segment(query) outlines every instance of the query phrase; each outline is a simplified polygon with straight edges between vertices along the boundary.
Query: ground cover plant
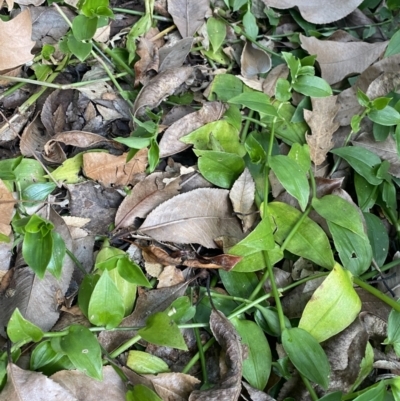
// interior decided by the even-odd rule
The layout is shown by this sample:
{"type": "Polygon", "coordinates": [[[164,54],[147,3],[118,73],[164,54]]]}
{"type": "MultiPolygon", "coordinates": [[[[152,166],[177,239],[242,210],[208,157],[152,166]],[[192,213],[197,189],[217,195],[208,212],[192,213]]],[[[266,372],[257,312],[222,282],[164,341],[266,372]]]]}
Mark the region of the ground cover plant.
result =
{"type": "Polygon", "coordinates": [[[0,400],[214,400],[359,400],[400,400],[400,347],[399,258],[400,224],[397,205],[400,182],[400,72],[400,4],[396,1],[211,0],[79,1],[7,0],[0,8],[0,203],[0,400]]]}

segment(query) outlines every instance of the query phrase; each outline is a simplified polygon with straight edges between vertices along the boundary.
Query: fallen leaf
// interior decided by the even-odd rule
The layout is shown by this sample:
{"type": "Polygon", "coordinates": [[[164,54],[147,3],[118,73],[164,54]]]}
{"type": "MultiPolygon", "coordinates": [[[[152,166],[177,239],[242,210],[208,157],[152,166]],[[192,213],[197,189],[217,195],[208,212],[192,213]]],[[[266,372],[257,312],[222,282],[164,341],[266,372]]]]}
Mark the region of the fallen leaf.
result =
{"type": "Polygon", "coordinates": [[[168,11],[183,38],[192,37],[204,22],[206,14],[210,11],[210,0],[199,0],[195,1],[187,0],[168,0],[168,11]]]}
{"type": "Polygon", "coordinates": [[[206,124],[220,119],[226,110],[226,106],[222,103],[218,102],[208,102],[198,111],[186,115],[171,125],[164,133],[159,143],[160,151],[160,158],[178,153],[190,147],[191,145],[179,141],[179,139],[206,124]]]}
{"type": "Polygon", "coordinates": [[[301,15],[307,21],[317,24],[326,24],[343,18],[356,9],[362,2],[362,0],[351,0],[344,2],[340,0],[336,0],[332,1],[328,0],[320,1],[322,0],[262,0],[267,6],[279,9],[286,9],[294,7],[298,7],[301,15]]]}
{"type": "Polygon", "coordinates": [[[159,241],[172,241],[178,243],[197,243],[209,248],[217,248],[213,239],[224,235],[235,236],[239,238],[243,236],[237,218],[233,216],[229,203],[227,190],[219,189],[200,188],[183,194],[178,195],[162,204],[149,214],[140,229],[141,232],[150,236],[159,241]]]}
{"type": "Polygon", "coordinates": [[[242,380],[242,384],[250,395],[250,401],[276,401],[276,400],[264,392],[256,389],[252,387],[247,383],[243,381],[242,380]]]}
{"type": "Polygon", "coordinates": [[[8,189],[2,180],[0,178],[0,233],[9,236],[11,233],[11,228],[10,224],[13,214],[14,209],[15,201],[12,194],[8,189]]]}
{"type": "Polygon", "coordinates": [[[33,121],[28,124],[24,130],[21,137],[20,146],[21,154],[25,156],[32,157],[35,152],[42,153],[46,142],[51,138],[49,134],[45,132],[44,128],[42,124],[38,118],[38,114],[34,117],[33,121]]]}
{"type": "Polygon", "coordinates": [[[169,199],[175,196],[179,193],[180,179],[177,177],[166,185],[163,180],[167,175],[161,172],[156,172],[146,177],[144,180],[135,185],[130,194],[125,197],[118,209],[115,220],[116,229],[133,226],[136,218],[144,218],[154,209],[159,205],[169,199]]]}
{"type": "Polygon", "coordinates": [[[68,391],[41,373],[24,370],[12,363],[8,363],[7,370],[8,379],[1,393],[1,399],[9,401],[22,401],[26,400],[33,401],[49,400],[56,401],[81,401],[76,398],[68,391]]]}
{"type": "Polygon", "coordinates": [[[279,78],[285,79],[287,78],[289,74],[289,70],[286,64],[280,64],[273,68],[269,73],[265,79],[262,85],[262,91],[268,95],[271,96],[275,96],[275,89],[277,82],[279,78]]]}
{"type": "Polygon", "coordinates": [[[203,391],[199,390],[192,391],[188,401],[235,401],[239,398],[241,390],[242,366],[242,348],[239,335],[230,321],[219,311],[213,309],[210,318],[210,328],[216,340],[220,345],[225,354],[225,361],[227,370],[221,380],[220,384],[215,388],[203,391]]]}
{"type": "Polygon", "coordinates": [[[374,43],[358,42],[350,42],[344,43],[327,40],[320,40],[313,37],[307,37],[300,34],[301,46],[311,55],[317,55],[317,60],[321,69],[321,75],[329,84],[333,84],[339,82],[346,77],[350,75],[363,72],[369,66],[381,55],[389,42],[378,42],[374,43]]]}
{"type": "Polygon", "coordinates": [[[11,20],[6,22],[0,19],[0,46],[1,50],[0,67],[0,71],[14,68],[27,62],[32,60],[34,56],[31,52],[32,49],[35,44],[31,39],[32,29],[32,22],[29,10],[24,10],[16,17],[11,20]]]}
{"type": "Polygon", "coordinates": [[[271,68],[271,59],[268,53],[252,44],[250,41],[246,41],[241,57],[241,73],[243,77],[248,78],[253,78],[259,74],[268,72],[271,68]]]}
{"type": "Polygon", "coordinates": [[[147,163],[147,147],[138,151],[132,159],[127,164],[126,161],[127,154],[125,153],[119,156],[115,156],[104,152],[88,152],[83,155],[83,169],[86,176],[101,183],[105,186],[124,186],[133,184],[134,175],[145,171],[147,163]]]}
{"type": "Polygon", "coordinates": [[[143,37],[138,39],[136,54],[141,58],[136,62],[134,66],[135,72],[135,88],[141,83],[146,85],[149,79],[147,75],[148,72],[152,71],[158,72],[159,62],[159,55],[158,48],[154,42],[148,38],[143,37]]]}
{"type": "Polygon", "coordinates": [[[194,389],[200,382],[198,379],[190,375],[176,372],[171,373],[163,373],[156,375],[146,375],[146,378],[149,378],[154,387],[155,390],[158,394],[163,400],[186,401],[191,393],[194,389]]]}
{"type": "Polygon", "coordinates": [[[313,135],[306,135],[306,140],[310,148],[310,155],[311,159],[317,166],[321,164],[325,161],[327,153],[333,148],[334,144],[332,140],[332,136],[339,127],[339,123],[334,121],[336,115],[339,109],[339,104],[337,104],[337,96],[331,96],[323,98],[311,98],[313,111],[305,109],[303,111],[305,120],[310,127],[313,135]]]}
{"type": "Polygon", "coordinates": [[[166,266],[158,277],[158,283],[157,288],[169,287],[175,285],[182,283],[185,281],[182,271],[175,267],[175,266],[169,265],[171,266],[166,266]]]}
{"type": "Polygon", "coordinates": [[[374,80],[370,84],[366,93],[370,100],[373,100],[379,97],[383,97],[387,95],[390,91],[396,90],[400,83],[400,74],[397,72],[384,72],[374,80]]]}
{"type": "Polygon", "coordinates": [[[173,46],[166,46],[162,47],[159,51],[159,57],[160,61],[159,72],[165,71],[169,69],[177,68],[181,67],[190,51],[194,40],[191,36],[177,41],[173,46]]]}

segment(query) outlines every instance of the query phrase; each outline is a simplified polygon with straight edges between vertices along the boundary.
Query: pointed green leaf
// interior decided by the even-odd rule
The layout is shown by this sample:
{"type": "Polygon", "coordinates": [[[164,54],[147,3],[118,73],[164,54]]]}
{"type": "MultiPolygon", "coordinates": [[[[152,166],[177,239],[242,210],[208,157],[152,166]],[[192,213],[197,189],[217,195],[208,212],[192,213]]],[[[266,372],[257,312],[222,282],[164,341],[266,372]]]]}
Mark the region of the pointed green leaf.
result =
{"type": "Polygon", "coordinates": [[[128,391],[126,395],[126,401],[163,401],[156,393],[147,387],[141,384],[138,384],[134,386],[133,390],[128,391]]]}
{"type": "Polygon", "coordinates": [[[368,114],[369,119],[374,122],[380,124],[380,125],[389,126],[400,124],[400,114],[397,110],[390,106],[387,106],[383,109],[379,110],[375,109],[370,111],[368,114]]]}
{"type": "Polygon", "coordinates": [[[332,95],[332,90],[329,84],[323,79],[319,77],[307,75],[303,75],[298,77],[292,86],[294,90],[304,95],[317,98],[322,97],[326,97],[332,95]]]}
{"type": "Polygon", "coordinates": [[[60,278],[62,270],[64,258],[66,254],[66,246],[64,241],[60,234],[56,232],[51,233],[53,240],[53,249],[51,258],[47,267],[47,269],[52,275],[58,279],[60,278]]]}
{"type": "Polygon", "coordinates": [[[128,315],[132,312],[134,304],[136,299],[137,291],[137,285],[130,282],[124,279],[121,275],[118,269],[113,269],[107,272],[115,284],[122,299],[124,307],[124,316],[128,315]]]}
{"type": "Polygon", "coordinates": [[[11,341],[15,343],[21,341],[27,342],[30,341],[37,342],[41,340],[43,336],[43,331],[38,327],[34,324],[24,318],[20,312],[18,308],[16,308],[13,313],[8,323],[7,328],[7,334],[11,341]]]}
{"type": "Polygon", "coordinates": [[[310,333],[318,342],[322,342],[343,330],[351,324],[358,315],[361,309],[361,302],[353,287],[352,278],[351,273],[343,269],[340,265],[336,263],[333,269],[325,280],[316,290],[304,310],[298,326],[310,333]],[[346,313],[342,312],[346,309],[346,313]]]}
{"type": "Polygon", "coordinates": [[[191,302],[188,296],[182,296],[173,301],[169,308],[164,311],[178,324],[183,324],[190,320],[195,316],[196,312],[196,308],[191,302]]]}
{"type": "Polygon", "coordinates": [[[96,31],[97,27],[98,18],[89,18],[84,15],[76,15],[72,22],[72,31],[75,38],[79,41],[92,39],[96,31]]]}
{"type": "Polygon", "coordinates": [[[51,232],[47,232],[44,236],[40,231],[35,233],[27,232],[25,233],[22,249],[22,253],[24,258],[26,262],[37,275],[39,278],[43,278],[45,274],[46,269],[52,257],[53,249],[53,237],[51,232]]]}
{"type": "Polygon", "coordinates": [[[150,288],[151,285],[141,269],[137,264],[130,260],[129,256],[127,255],[122,258],[118,259],[117,265],[117,269],[121,277],[130,283],[150,288]]]}
{"type": "Polygon", "coordinates": [[[94,289],[97,283],[101,276],[97,274],[93,275],[87,274],[89,275],[85,275],[79,288],[78,297],[78,304],[83,314],[87,317],[89,316],[88,311],[90,299],[94,289]]]}
{"type": "Polygon", "coordinates": [[[82,62],[87,58],[92,50],[92,45],[93,44],[80,41],[78,41],[75,37],[71,36],[68,39],[68,47],[71,52],[72,53],[82,62]]]}
{"type": "Polygon", "coordinates": [[[320,385],[322,388],[327,389],[329,384],[330,366],[325,352],[315,338],[306,331],[300,328],[293,328],[289,329],[285,329],[282,334],[282,345],[289,358],[298,371],[310,380],[320,385]]]}
{"type": "Polygon", "coordinates": [[[169,372],[170,370],[168,364],[158,357],[143,351],[129,351],[127,360],[126,365],[131,369],[138,374],[155,374],[169,372]]]}
{"type": "Polygon", "coordinates": [[[210,17],[207,21],[207,31],[214,53],[220,48],[225,38],[226,34],[226,26],[224,22],[219,19],[214,17],[210,17]]]}
{"type": "Polygon", "coordinates": [[[386,386],[385,381],[380,381],[382,382],[379,382],[378,386],[372,388],[361,395],[353,399],[353,401],[383,401],[385,400],[385,396],[387,393],[385,388],[386,386]]]}
{"type": "Polygon", "coordinates": [[[260,113],[261,114],[277,117],[278,115],[277,111],[273,105],[271,105],[269,96],[263,93],[259,92],[245,92],[228,100],[230,104],[240,104],[243,106],[260,113]]]}
{"type": "Polygon", "coordinates": [[[379,267],[383,266],[388,254],[389,246],[389,239],[388,234],[386,228],[379,217],[373,214],[369,213],[363,213],[366,222],[367,228],[367,233],[372,250],[374,258],[379,267]]]}

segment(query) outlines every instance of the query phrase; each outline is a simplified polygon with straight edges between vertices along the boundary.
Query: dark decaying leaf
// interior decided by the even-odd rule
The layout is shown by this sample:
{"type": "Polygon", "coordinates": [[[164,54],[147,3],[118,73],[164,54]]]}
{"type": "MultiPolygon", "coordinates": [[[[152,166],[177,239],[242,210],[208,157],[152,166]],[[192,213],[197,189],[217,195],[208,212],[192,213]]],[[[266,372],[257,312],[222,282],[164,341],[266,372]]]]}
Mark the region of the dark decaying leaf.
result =
{"type": "Polygon", "coordinates": [[[162,204],[149,214],[139,230],[159,241],[167,241],[179,243],[197,243],[209,248],[216,248],[217,246],[214,241],[215,238],[226,235],[239,238],[243,237],[242,231],[238,219],[232,213],[227,190],[212,188],[201,188],[182,194],[178,195],[162,204]]]}
{"type": "Polygon", "coordinates": [[[253,388],[247,383],[243,381],[242,384],[249,394],[250,398],[251,401],[274,401],[276,400],[264,392],[253,388]]]}
{"type": "Polygon", "coordinates": [[[210,0],[198,0],[194,1],[190,0],[170,0],[168,3],[168,11],[172,17],[174,22],[183,38],[189,37],[193,36],[203,23],[206,15],[210,8],[210,0]]]}
{"type": "Polygon", "coordinates": [[[81,131],[69,131],[65,132],[61,132],[52,137],[50,141],[45,146],[50,146],[54,142],[61,142],[65,144],[81,148],[87,148],[100,145],[106,143],[112,143],[113,146],[118,146],[122,151],[122,147],[119,147],[116,143],[109,140],[100,135],[94,133],[81,131]]]}
{"type": "Polygon", "coordinates": [[[225,353],[226,372],[222,378],[219,385],[215,388],[203,391],[197,390],[192,392],[188,401],[235,401],[239,398],[241,390],[242,365],[243,353],[239,335],[232,324],[220,311],[212,310],[210,318],[210,328],[215,338],[225,353]]]}
{"type": "Polygon", "coordinates": [[[206,124],[220,119],[225,111],[226,110],[226,106],[219,102],[208,102],[198,111],[188,114],[171,125],[164,133],[159,144],[160,150],[160,157],[164,157],[178,153],[186,149],[192,145],[186,144],[178,140],[178,139],[201,127],[206,124]]]}
{"type": "Polygon", "coordinates": [[[186,58],[190,51],[194,40],[191,36],[177,41],[173,46],[166,46],[162,47],[159,51],[159,57],[160,61],[159,72],[174,68],[178,68],[181,67],[186,58]]]}
{"type": "Polygon", "coordinates": [[[135,101],[133,107],[133,114],[139,116],[144,115],[146,107],[152,109],[158,106],[164,98],[174,93],[176,89],[180,87],[184,83],[192,76],[194,70],[193,67],[180,67],[180,68],[165,70],[149,81],[149,83],[142,88],[135,101]]]}

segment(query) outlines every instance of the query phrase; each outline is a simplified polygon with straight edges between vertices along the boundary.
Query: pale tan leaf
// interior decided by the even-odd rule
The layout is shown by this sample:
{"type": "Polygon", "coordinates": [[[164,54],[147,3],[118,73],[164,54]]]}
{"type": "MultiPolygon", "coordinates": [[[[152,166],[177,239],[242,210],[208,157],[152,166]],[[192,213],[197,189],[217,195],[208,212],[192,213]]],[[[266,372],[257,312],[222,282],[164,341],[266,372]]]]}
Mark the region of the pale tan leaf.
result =
{"type": "Polygon", "coordinates": [[[160,205],[152,212],[147,217],[140,229],[140,231],[154,238],[159,241],[167,241],[181,243],[197,243],[209,248],[217,248],[214,238],[226,235],[234,236],[239,238],[243,236],[239,223],[236,217],[232,216],[232,212],[228,196],[228,191],[221,189],[200,188],[174,197],[160,205]]]}
{"type": "Polygon", "coordinates": [[[339,123],[334,121],[334,119],[339,109],[339,105],[337,103],[337,96],[329,96],[331,97],[319,98],[311,98],[313,110],[311,111],[304,109],[304,117],[312,132],[312,135],[307,135],[306,138],[307,142],[310,147],[310,156],[315,165],[320,165],[325,161],[327,152],[333,148],[332,135],[339,127],[339,123]]]}
{"type": "Polygon", "coordinates": [[[193,36],[203,23],[204,23],[206,14],[210,11],[210,0],[168,0],[168,11],[172,17],[174,22],[183,38],[189,37],[193,36]]]}
{"type": "Polygon", "coordinates": [[[0,71],[14,68],[27,62],[32,60],[34,56],[31,52],[32,49],[35,44],[31,39],[32,29],[32,22],[29,10],[24,10],[15,18],[9,21],[5,22],[0,19],[0,46],[1,50],[0,65],[0,71]]]}
{"type": "Polygon", "coordinates": [[[369,66],[382,54],[386,47],[388,42],[378,42],[374,43],[358,42],[350,42],[344,43],[327,40],[320,40],[313,37],[307,37],[300,34],[301,44],[302,48],[312,55],[317,55],[317,60],[321,69],[321,75],[330,85],[338,82],[350,75],[363,72],[369,66]]]}
{"type": "Polygon", "coordinates": [[[252,44],[250,41],[246,41],[241,57],[241,74],[246,78],[251,78],[256,76],[259,74],[268,72],[271,68],[271,59],[268,53],[252,44]]]}
{"type": "Polygon", "coordinates": [[[186,401],[191,393],[194,389],[200,382],[198,379],[190,375],[176,372],[169,373],[161,373],[156,376],[152,375],[146,375],[145,377],[150,379],[153,385],[155,390],[158,394],[163,400],[186,401]]]}
{"type": "Polygon", "coordinates": [[[179,141],[179,139],[206,124],[217,120],[221,118],[226,109],[225,105],[219,102],[208,102],[198,111],[186,115],[171,125],[164,133],[159,143],[160,153],[160,157],[164,157],[178,153],[192,146],[179,141]]]}
{"type": "Polygon", "coordinates": [[[147,149],[145,148],[139,151],[127,164],[126,161],[127,153],[123,154],[120,156],[116,156],[103,152],[91,152],[83,154],[83,164],[84,174],[88,177],[101,183],[105,186],[123,186],[132,184],[135,175],[144,171],[147,164],[147,149]]]}
{"type": "Polygon", "coordinates": [[[144,85],[149,81],[149,77],[146,74],[152,70],[158,73],[159,61],[159,57],[158,48],[154,42],[147,38],[142,37],[138,39],[136,54],[141,58],[136,62],[134,66],[135,74],[135,82],[134,86],[137,87],[140,83],[144,85]]]}
{"type": "Polygon", "coordinates": [[[287,78],[289,74],[289,70],[286,64],[280,64],[272,69],[267,76],[264,81],[262,87],[262,91],[268,95],[271,96],[275,96],[275,89],[277,81],[280,78],[285,79],[287,78]]]}
{"type": "Polygon", "coordinates": [[[76,398],[68,391],[41,373],[24,370],[12,363],[8,363],[7,370],[8,378],[5,386],[1,393],[1,400],[8,401],[40,401],[44,400],[61,401],[81,401],[76,398]]]}
{"type": "Polygon", "coordinates": [[[158,283],[157,288],[169,287],[175,285],[182,283],[185,281],[182,271],[174,266],[170,265],[164,268],[161,273],[158,277],[158,283]]]}
{"type": "Polygon", "coordinates": [[[0,233],[9,236],[11,233],[11,228],[10,224],[13,214],[14,207],[15,201],[12,194],[8,189],[2,180],[0,178],[0,233]]]}
{"type": "Polygon", "coordinates": [[[115,220],[116,228],[122,228],[132,226],[136,218],[143,218],[160,204],[171,198],[179,193],[180,178],[176,178],[167,185],[162,181],[166,174],[161,172],[155,172],[147,177],[133,188],[131,193],[125,197],[125,198],[118,209],[115,220]]]}
{"type": "Polygon", "coordinates": [[[343,18],[356,9],[362,2],[362,0],[349,0],[345,1],[339,0],[262,0],[267,6],[279,9],[286,9],[294,7],[298,7],[303,18],[307,21],[317,24],[326,24],[343,18]]]}
{"type": "Polygon", "coordinates": [[[242,348],[239,335],[232,324],[220,311],[212,310],[210,318],[210,328],[215,338],[225,353],[225,361],[227,370],[221,380],[220,384],[215,388],[203,391],[199,390],[193,391],[189,397],[189,401],[235,401],[239,398],[241,390],[242,364],[243,355],[242,354],[242,348]]]}
{"type": "Polygon", "coordinates": [[[397,72],[385,72],[378,77],[370,84],[366,93],[370,100],[373,100],[379,97],[385,97],[388,93],[397,89],[400,83],[400,73],[396,71],[397,72]]]}
{"type": "Polygon", "coordinates": [[[45,143],[50,139],[50,135],[45,131],[43,126],[41,122],[38,118],[38,113],[34,118],[32,122],[26,126],[23,132],[20,143],[20,150],[22,155],[27,156],[33,156],[33,154],[41,153],[43,151],[45,143]]]}
{"type": "Polygon", "coordinates": [[[170,46],[165,46],[159,49],[159,53],[160,63],[159,72],[174,68],[178,68],[181,67],[190,51],[194,40],[191,36],[177,41],[174,45],[170,46]]]}
{"type": "Polygon", "coordinates": [[[73,131],[61,132],[52,137],[50,141],[46,144],[45,148],[49,147],[55,142],[61,142],[65,144],[81,148],[88,148],[94,146],[98,146],[105,143],[111,143],[111,141],[100,135],[94,133],[82,131],[77,131],[73,131]]]}

